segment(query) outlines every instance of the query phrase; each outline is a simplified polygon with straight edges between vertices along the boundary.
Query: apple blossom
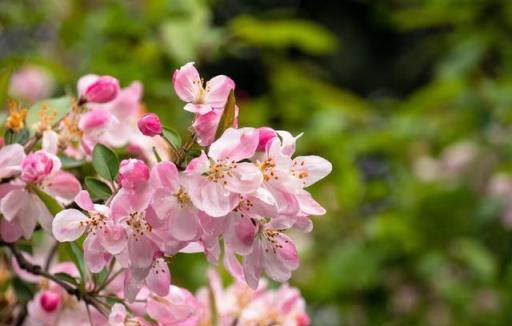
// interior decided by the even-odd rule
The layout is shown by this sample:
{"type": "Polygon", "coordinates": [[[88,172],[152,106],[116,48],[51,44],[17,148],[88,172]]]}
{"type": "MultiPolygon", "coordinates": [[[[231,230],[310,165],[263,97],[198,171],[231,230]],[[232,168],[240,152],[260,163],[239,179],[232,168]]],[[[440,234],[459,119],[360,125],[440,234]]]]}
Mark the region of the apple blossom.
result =
{"type": "Polygon", "coordinates": [[[152,113],[148,113],[143,116],[143,117],[139,119],[138,123],[138,127],[141,132],[145,135],[151,137],[158,135],[162,133],[162,126],[159,118],[156,114],[152,113]]]}

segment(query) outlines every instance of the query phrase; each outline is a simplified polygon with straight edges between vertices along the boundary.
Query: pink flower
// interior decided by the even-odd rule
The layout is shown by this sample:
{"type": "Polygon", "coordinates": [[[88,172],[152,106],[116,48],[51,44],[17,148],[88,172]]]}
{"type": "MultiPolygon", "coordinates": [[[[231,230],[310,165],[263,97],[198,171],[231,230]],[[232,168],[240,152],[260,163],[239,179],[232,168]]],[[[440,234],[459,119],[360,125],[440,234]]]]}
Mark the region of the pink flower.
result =
{"type": "Polygon", "coordinates": [[[105,205],[94,205],[87,191],[81,191],[75,198],[76,204],[82,209],[87,212],[87,215],[76,209],[67,209],[58,213],[53,220],[52,230],[55,238],[60,242],[64,242],[73,241],[79,238],[83,233],[87,232],[87,236],[84,244],[84,253],[85,261],[89,269],[95,273],[100,272],[103,268],[110,260],[112,255],[120,253],[124,249],[126,242],[126,235],[123,229],[118,226],[109,216],[109,209],[105,205]]]}
{"type": "Polygon", "coordinates": [[[123,160],[120,164],[118,179],[122,187],[126,189],[131,190],[137,189],[147,184],[147,182],[150,176],[150,172],[149,168],[143,161],[136,159],[126,159],[128,160],[123,160]]]}
{"type": "Polygon", "coordinates": [[[45,69],[41,67],[29,65],[26,65],[12,75],[10,80],[9,91],[9,95],[16,98],[19,98],[33,102],[49,97],[52,93],[55,87],[55,82],[50,73],[45,69]]]}
{"type": "Polygon", "coordinates": [[[102,76],[92,80],[86,80],[90,81],[85,88],[80,98],[87,102],[94,103],[106,103],[111,101],[115,99],[119,92],[120,88],[118,80],[110,76],[102,76]]]}
{"type": "Polygon", "coordinates": [[[154,167],[151,173],[151,185],[154,191],[152,199],[151,206],[158,218],[162,220],[167,220],[169,224],[169,231],[174,238],[181,241],[189,241],[194,239],[198,236],[200,231],[199,218],[199,210],[193,205],[187,190],[187,184],[184,178],[180,176],[176,167],[173,162],[161,162],[154,167]]]}
{"type": "Polygon", "coordinates": [[[265,151],[268,144],[270,144],[272,140],[276,137],[277,137],[277,133],[272,128],[266,127],[260,127],[262,128],[258,128],[259,132],[259,141],[257,151],[265,151]]]}
{"type": "Polygon", "coordinates": [[[61,300],[60,295],[54,292],[50,291],[46,291],[41,294],[40,298],[40,302],[41,306],[45,311],[50,312],[55,311],[59,305],[61,300]]]}
{"type": "Polygon", "coordinates": [[[44,178],[48,176],[53,170],[58,170],[60,167],[60,162],[58,158],[53,155],[41,150],[34,153],[28,155],[23,161],[21,165],[22,169],[21,177],[24,181],[34,183],[40,182],[44,178]]]}
{"type": "Polygon", "coordinates": [[[189,193],[192,203],[201,210],[214,217],[224,216],[234,209],[239,202],[240,194],[252,193],[261,185],[262,179],[261,171],[253,164],[239,161],[252,157],[257,147],[259,137],[257,129],[250,128],[234,129],[230,128],[215,142],[211,145],[208,156],[203,153],[189,163],[185,172],[189,181],[189,193]]]}
{"type": "Polygon", "coordinates": [[[170,286],[169,293],[165,296],[161,296],[151,295],[148,299],[146,309],[147,313],[152,319],[157,320],[161,325],[184,326],[193,326],[199,324],[199,320],[198,311],[200,306],[197,300],[190,292],[185,289],[174,286],[170,286]]]}
{"type": "Polygon", "coordinates": [[[18,144],[13,144],[5,146],[0,149],[0,179],[5,179],[13,176],[21,172],[21,164],[24,159],[26,155],[22,146],[18,144]]]}
{"type": "MultiPolygon", "coordinates": [[[[196,116],[192,126],[197,137],[197,141],[200,145],[204,147],[208,146],[213,143],[220,119],[224,111],[224,108],[216,108],[209,113],[203,114],[196,114],[196,116]]],[[[233,128],[238,128],[238,106],[235,106],[235,119],[233,123],[233,128]]]]}
{"type": "Polygon", "coordinates": [[[191,112],[199,114],[206,114],[216,108],[223,108],[227,100],[230,91],[235,88],[235,83],[229,77],[221,75],[213,78],[204,85],[200,76],[194,65],[195,64],[191,62],[186,64],[176,71],[173,76],[173,83],[175,91],[180,99],[188,103],[184,109],[191,112]]]}
{"type": "Polygon", "coordinates": [[[162,126],[159,118],[156,114],[152,113],[148,113],[143,116],[143,117],[139,119],[138,123],[138,127],[141,132],[145,135],[151,137],[162,134],[162,126]]]}

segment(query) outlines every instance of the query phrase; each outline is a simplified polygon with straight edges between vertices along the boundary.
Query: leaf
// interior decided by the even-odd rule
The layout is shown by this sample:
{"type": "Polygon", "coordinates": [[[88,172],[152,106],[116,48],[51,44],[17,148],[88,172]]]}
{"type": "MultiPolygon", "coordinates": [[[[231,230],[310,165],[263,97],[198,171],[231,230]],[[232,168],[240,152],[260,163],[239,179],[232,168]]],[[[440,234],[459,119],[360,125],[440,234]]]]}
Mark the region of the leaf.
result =
{"type": "Polygon", "coordinates": [[[66,273],[60,272],[53,275],[55,276],[55,277],[62,281],[69,283],[73,285],[78,285],[78,283],[76,279],[70,275],[66,273]]]}
{"type": "Polygon", "coordinates": [[[99,273],[94,274],[94,281],[96,286],[102,285],[107,279],[109,273],[108,272],[107,268],[103,268],[99,273]]]}
{"type": "Polygon", "coordinates": [[[225,107],[217,128],[216,132],[215,139],[217,139],[223,134],[225,130],[233,126],[235,119],[236,109],[235,111],[236,105],[236,101],[234,93],[234,90],[231,90],[228,97],[225,107]]]}
{"type": "Polygon", "coordinates": [[[51,196],[37,187],[33,187],[31,188],[34,192],[43,202],[53,216],[54,216],[62,210],[62,208],[58,202],[51,196]]]}
{"type": "Polygon", "coordinates": [[[78,269],[80,274],[80,286],[83,287],[85,283],[87,274],[86,266],[85,265],[83,253],[76,243],[72,242],[69,242],[65,244],[66,253],[73,262],[78,269]]]}
{"type": "Polygon", "coordinates": [[[43,108],[46,107],[49,115],[55,112],[56,116],[53,122],[55,122],[60,119],[64,117],[71,109],[72,105],[72,101],[70,96],[65,96],[61,97],[42,100],[36,103],[29,108],[26,123],[27,126],[31,126],[37,123],[40,119],[40,113],[43,108]]]}
{"type": "Polygon", "coordinates": [[[87,163],[86,162],[85,160],[76,160],[66,156],[59,156],[59,158],[62,164],[62,168],[65,169],[75,168],[83,165],[87,163]]]}
{"type": "Polygon", "coordinates": [[[3,108],[6,102],[8,93],[9,84],[10,78],[12,72],[9,68],[5,68],[0,70],[0,109],[3,108]]]}
{"type": "Polygon", "coordinates": [[[174,148],[176,149],[180,148],[182,144],[182,140],[181,137],[178,132],[171,128],[167,127],[163,127],[163,135],[166,140],[171,143],[174,148]]]}
{"type": "Polygon", "coordinates": [[[97,144],[93,149],[92,158],[92,163],[94,168],[99,175],[104,178],[108,180],[113,181],[116,177],[118,173],[119,165],[119,160],[116,154],[112,150],[105,146],[101,144],[97,144]]]}
{"type": "Polygon", "coordinates": [[[93,177],[87,176],[84,181],[85,184],[87,188],[91,194],[95,199],[105,199],[109,198],[112,194],[112,191],[109,186],[102,181],[98,179],[93,177]]]}
{"type": "Polygon", "coordinates": [[[152,148],[153,154],[154,154],[156,159],[158,163],[162,161],[162,160],[156,149],[157,148],[153,146],[152,148]]]}
{"type": "Polygon", "coordinates": [[[30,135],[28,128],[24,128],[16,132],[10,129],[7,129],[4,134],[4,141],[6,145],[15,144],[13,143],[23,144],[29,139],[30,135]]]}
{"type": "Polygon", "coordinates": [[[20,278],[16,277],[12,279],[12,283],[14,291],[16,295],[16,296],[20,302],[25,303],[29,302],[32,298],[34,294],[34,293],[30,287],[23,281],[20,278]]]}

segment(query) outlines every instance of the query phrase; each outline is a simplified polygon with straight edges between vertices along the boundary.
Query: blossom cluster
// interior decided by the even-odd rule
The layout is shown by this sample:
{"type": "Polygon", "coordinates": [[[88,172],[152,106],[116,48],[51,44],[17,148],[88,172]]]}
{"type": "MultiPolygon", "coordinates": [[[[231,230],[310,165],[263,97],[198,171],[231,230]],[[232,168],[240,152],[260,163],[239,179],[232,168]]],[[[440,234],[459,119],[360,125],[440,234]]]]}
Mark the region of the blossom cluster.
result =
{"type": "MultiPolygon", "coordinates": [[[[115,273],[116,277],[100,286],[84,283],[85,292],[98,296],[107,292],[124,300],[126,304],[114,304],[109,317],[109,325],[149,324],[153,321],[161,325],[198,325],[215,316],[228,326],[238,321],[243,325],[260,325],[256,318],[272,321],[290,319],[289,325],[307,325],[309,320],[304,312],[304,303],[297,291],[284,286],[276,292],[264,289],[263,274],[278,282],[286,282],[300,263],[294,240],[285,233],[291,229],[307,232],[312,230],[311,216],[323,215],[326,211],[305,189],[332,172],[331,163],[318,156],[294,156],[296,143],[300,136],[267,127],[255,128],[238,128],[238,108],[234,102],[235,83],[228,76],[216,76],[204,84],[192,62],[175,71],[172,81],[176,95],[186,103],[183,109],[194,114],[190,139],[184,144],[171,140],[156,113],[145,113],[141,104],[142,86],[138,81],[121,90],[116,78],[108,76],[86,75],[78,81],[78,99],[72,102],[69,112],[57,120],[45,107],[33,129],[35,134],[23,142],[7,144],[0,149],[0,211],[2,215],[0,231],[3,242],[12,243],[23,237],[28,240],[39,225],[59,243],[82,243],[84,263],[89,274],[115,273]],[[216,276],[210,276],[216,302],[234,302],[211,312],[211,296],[201,291],[196,298],[187,290],[171,285],[170,259],[177,253],[203,252],[211,264],[222,262],[236,281],[236,286],[222,291],[216,276]],[[63,156],[92,164],[98,176],[93,177],[73,174],[63,168],[63,156]],[[111,148],[127,148],[127,158],[119,162],[111,148]],[[140,302],[144,302],[144,308],[137,308],[140,302]],[[149,314],[151,322],[142,317],[149,314]]],[[[29,314],[32,319],[48,313],[63,321],[66,315],[54,313],[70,295],[58,285],[49,284],[29,303],[29,314]]],[[[6,127],[16,135],[27,126],[20,112],[13,108],[6,127]]],[[[72,263],[56,264],[57,273],[65,273],[74,278],[83,277],[72,263]]],[[[105,317],[98,308],[94,314],[101,320],[105,317]]],[[[75,305],[84,312],[84,305],[75,305]]]]}

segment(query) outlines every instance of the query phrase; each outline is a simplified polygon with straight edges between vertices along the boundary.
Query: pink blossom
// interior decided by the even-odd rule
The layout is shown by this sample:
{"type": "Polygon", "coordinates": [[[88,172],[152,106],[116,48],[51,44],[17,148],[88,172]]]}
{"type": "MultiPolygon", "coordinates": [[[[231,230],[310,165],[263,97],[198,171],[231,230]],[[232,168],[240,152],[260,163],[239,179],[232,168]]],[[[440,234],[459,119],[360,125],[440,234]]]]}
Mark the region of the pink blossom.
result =
{"type": "Polygon", "coordinates": [[[50,73],[42,67],[30,65],[27,65],[22,67],[11,76],[9,87],[9,95],[13,97],[22,99],[34,102],[50,96],[55,88],[55,82],[50,73]]]}
{"type": "Polygon", "coordinates": [[[266,127],[257,128],[259,129],[259,141],[257,149],[257,151],[265,151],[268,144],[276,137],[277,137],[277,133],[272,128],[266,127]]]}
{"type": "Polygon", "coordinates": [[[106,103],[111,101],[116,98],[119,92],[120,88],[118,80],[110,76],[101,76],[90,82],[85,88],[81,96],[84,101],[94,103],[106,103]]]}
{"type": "MultiPolygon", "coordinates": [[[[224,108],[217,108],[205,114],[197,114],[193,123],[192,126],[197,137],[197,141],[201,146],[205,147],[210,145],[216,139],[214,139],[218,126],[219,122],[224,111],[224,108]]],[[[235,106],[235,117],[232,128],[238,128],[238,114],[239,110],[238,106],[235,106]]]]}
{"type": "Polygon", "coordinates": [[[143,161],[136,159],[129,159],[121,161],[120,165],[118,178],[120,183],[123,188],[131,190],[137,189],[147,184],[147,182],[150,176],[150,172],[149,168],[143,161]]]}
{"type": "Polygon", "coordinates": [[[40,302],[41,306],[45,311],[50,312],[56,310],[59,305],[61,300],[60,295],[51,291],[46,291],[41,294],[40,298],[40,302]]]}
{"type": "Polygon", "coordinates": [[[217,108],[223,108],[227,100],[230,91],[235,88],[235,83],[229,77],[221,75],[213,78],[204,85],[200,76],[194,65],[195,64],[191,62],[186,64],[176,71],[173,76],[173,83],[175,91],[179,98],[187,103],[184,109],[191,112],[199,114],[205,114],[217,108]]]}
{"type": "Polygon", "coordinates": [[[29,182],[36,183],[40,181],[44,178],[48,176],[51,172],[60,168],[60,160],[53,155],[41,150],[34,153],[28,155],[23,161],[21,165],[22,169],[21,177],[24,181],[29,182]]]}
{"type": "Polygon", "coordinates": [[[199,320],[198,311],[200,306],[197,300],[190,292],[185,289],[174,286],[171,286],[166,296],[151,295],[148,299],[146,309],[148,315],[162,325],[175,326],[194,326],[199,324],[199,320]]]}
{"type": "Polygon", "coordinates": [[[143,116],[143,117],[139,119],[138,123],[138,127],[141,132],[145,135],[151,137],[158,135],[162,133],[162,126],[159,118],[156,114],[152,113],[148,113],[143,116]]]}
{"type": "Polygon", "coordinates": [[[13,144],[5,146],[0,149],[0,179],[3,179],[11,177],[21,172],[21,164],[24,159],[26,155],[22,146],[18,144],[13,144]]]}
{"type": "Polygon", "coordinates": [[[234,209],[238,203],[240,194],[250,193],[254,191],[261,185],[262,177],[260,170],[253,164],[239,161],[252,157],[258,144],[258,130],[251,128],[234,129],[230,128],[215,142],[211,145],[208,156],[203,153],[189,163],[185,172],[189,179],[189,193],[191,200],[196,207],[214,217],[224,216],[234,209]]]}

